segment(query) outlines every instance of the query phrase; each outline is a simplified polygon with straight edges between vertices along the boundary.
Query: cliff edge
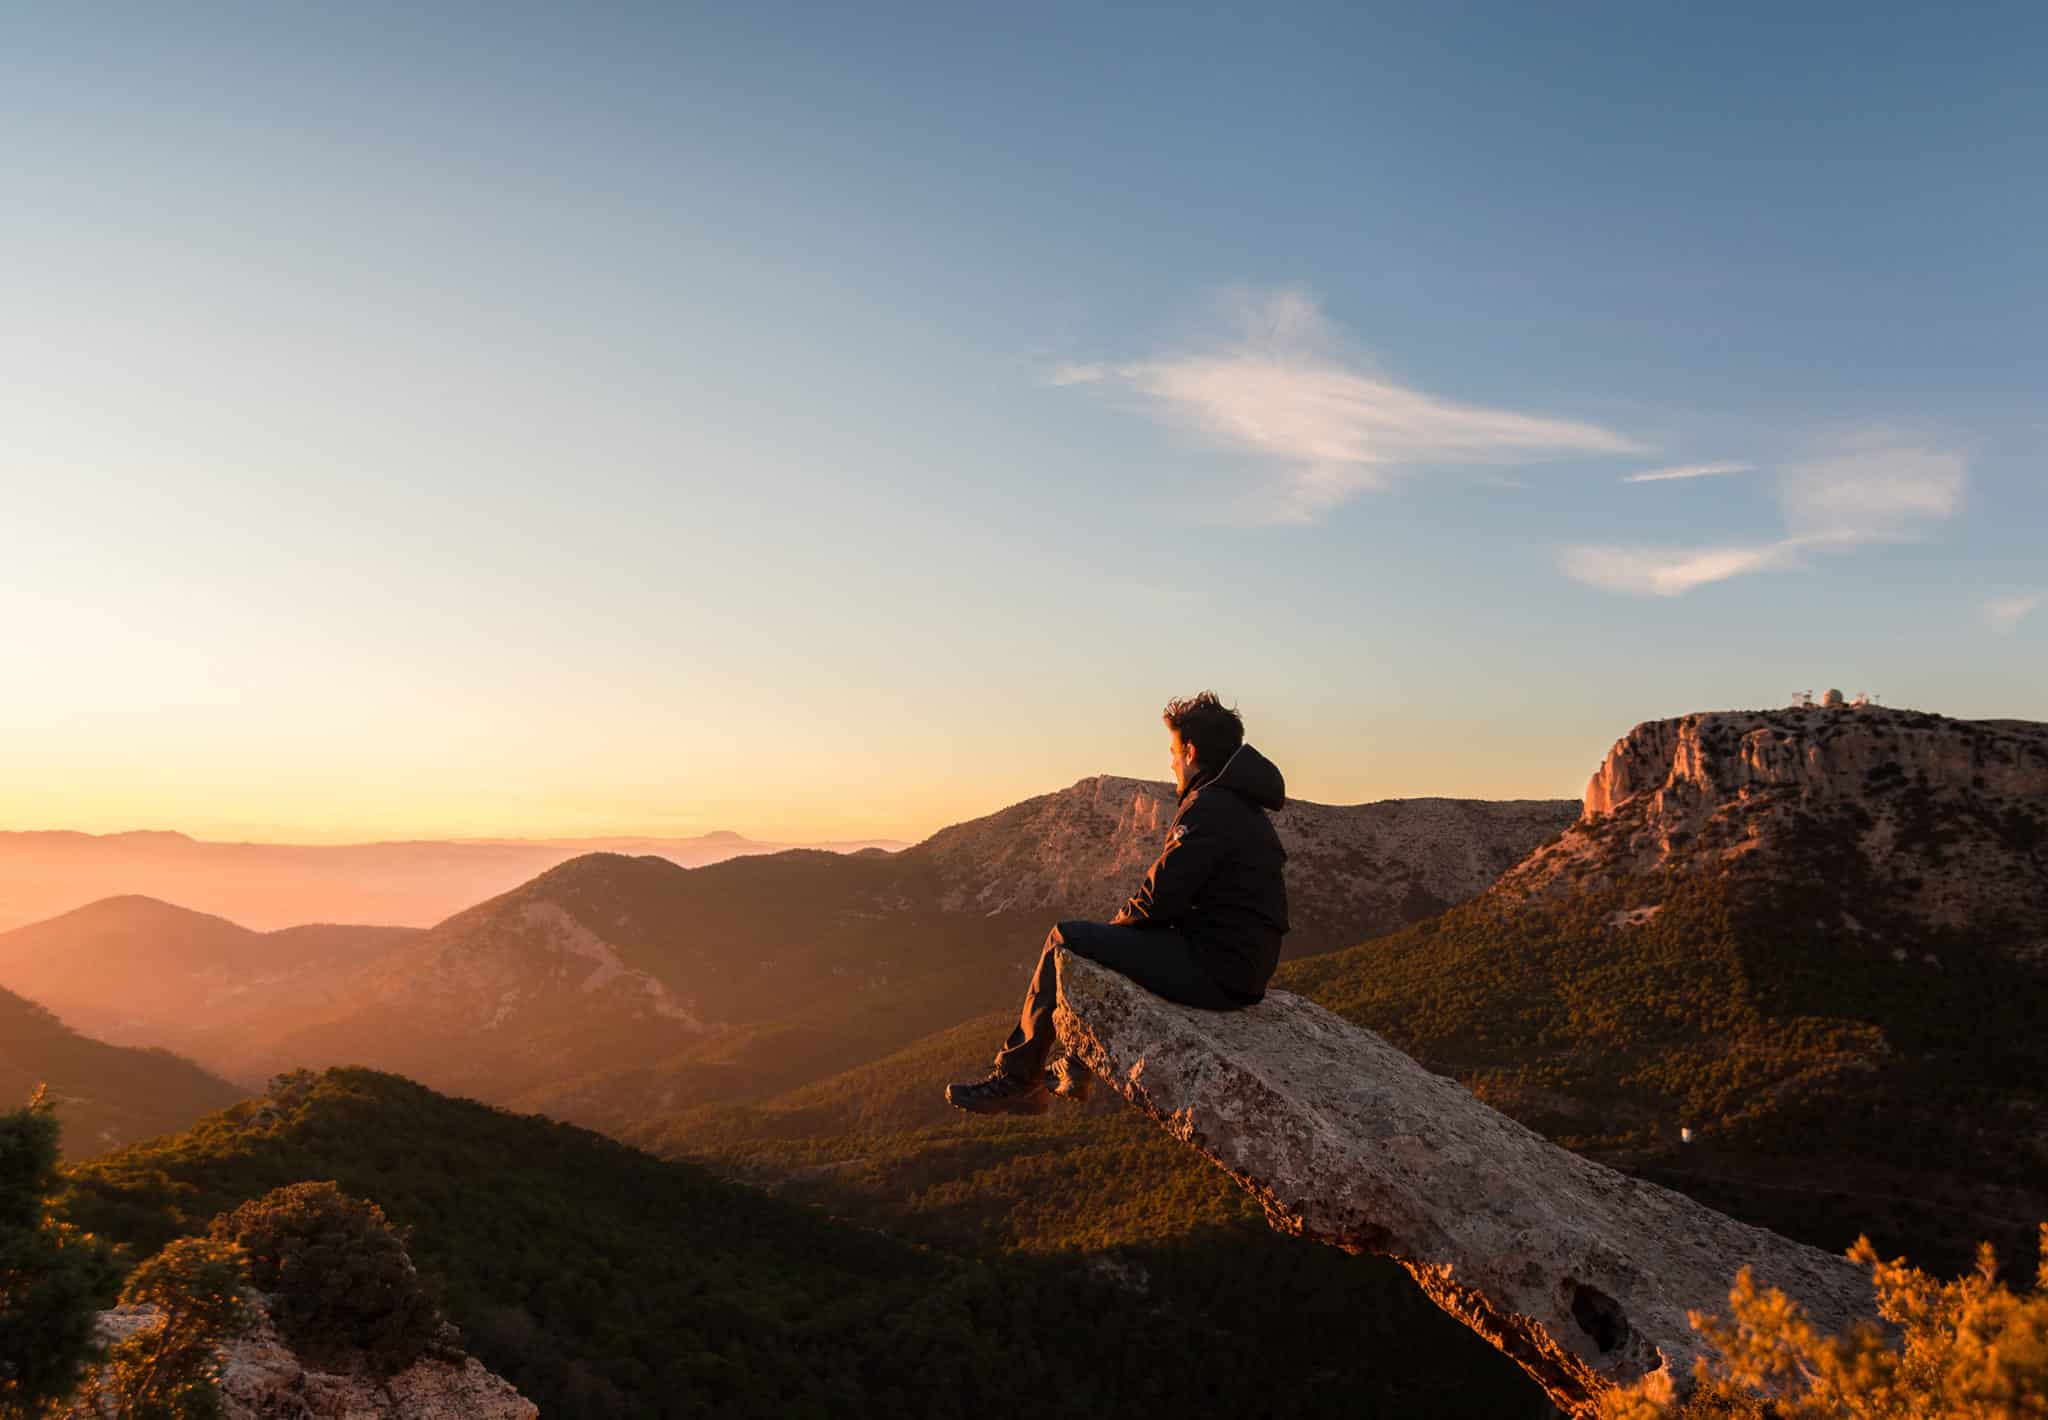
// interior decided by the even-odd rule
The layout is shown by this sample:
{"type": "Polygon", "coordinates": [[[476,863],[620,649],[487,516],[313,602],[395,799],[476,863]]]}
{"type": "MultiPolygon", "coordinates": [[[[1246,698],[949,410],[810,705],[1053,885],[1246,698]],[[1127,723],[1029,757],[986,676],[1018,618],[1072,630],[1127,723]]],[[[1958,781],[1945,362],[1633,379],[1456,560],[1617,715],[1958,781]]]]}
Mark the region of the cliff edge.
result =
{"type": "Polygon", "coordinates": [[[1873,1310],[1869,1280],[1845,1259],[1736,1221],[1669,1190],[1626,1176],[1563,1149],[1480,1102],[1453,1080],[1433,1074],[1373,1033],[1291,993],[1276,991],[1247,1011],[1215,1013],[1172,1005],[1086,959],[1060,952],[1057,1026],[1064,1044],[1108,1084],[1253,1193],[1277,1230],[1398,1261],[1431,1299],[1511,1357],[1567,1412],[1585,1414],[1603,1393],[1662,1369],[1684,1395],[1702,1347],[1686,1316],[1689,1308],[1721,1312],[1741,1266],[1802,1303],[1816,1326],[1838,1333],[1873,1310]]]}

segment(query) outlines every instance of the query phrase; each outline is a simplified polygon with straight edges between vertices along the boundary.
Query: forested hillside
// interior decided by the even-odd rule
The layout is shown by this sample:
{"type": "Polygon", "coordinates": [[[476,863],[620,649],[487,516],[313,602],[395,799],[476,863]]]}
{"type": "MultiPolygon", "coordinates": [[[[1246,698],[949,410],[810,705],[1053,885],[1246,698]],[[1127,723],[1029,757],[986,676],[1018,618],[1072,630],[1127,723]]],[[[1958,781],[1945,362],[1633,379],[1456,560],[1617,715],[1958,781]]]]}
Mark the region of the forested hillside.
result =
{"type": "MultiPolygon", "coordinates": [[[[985,1415],[1032,1395],[1077,1411],[1299,1415],[1535,1413],[1527,1384],[1497,1355],[1419,1299],[1395,1270],[1190,1213],[1171,1245],[1092,1254],[1076,1249],[934,1248],[886,1236],[573,1128],[442,1096],[386,1074],[334,1071],[289,1078],[270,1099],[243,1102],[178,1135],[74,1169],[67,1211],[74,1221],[144,1252],[271,1188],[300,1179],[332,1179],[413,1230],[409,1246],[477,1355],[553,1416],[985,1415]]],[[[1062,1158],[1044,1171],[1070,1183],[1049,1201],[1085,1218],[1118,1171],[1113,1159],[1062,1158]]]]}
{"type": "Polygon", "coordinates": [[[1386,1036],[1433,1068],[1455,1074],[1484,1099],[1570,1146],[1636,1169],[1724,1209],[1824,1246],[1842,1248],[1865,1230],[1884,1248],[1956,1270],[1967,1267],[1977,1239],[1992,1238],[2007,1256],[2027,1256],[2037,1221],[2048,1214],[2048,1134],[2048,975],[2012,961],[2004,940],[1927,928],[1911,951],[1840,929],[1838,900],[1824,883],[1787,884],[1768,892],[1752,881],[1660,874],[1551,903],[1520,904],[1492,895],[1353,950],[1288,965],[1280,981],[1386,1036]]]}

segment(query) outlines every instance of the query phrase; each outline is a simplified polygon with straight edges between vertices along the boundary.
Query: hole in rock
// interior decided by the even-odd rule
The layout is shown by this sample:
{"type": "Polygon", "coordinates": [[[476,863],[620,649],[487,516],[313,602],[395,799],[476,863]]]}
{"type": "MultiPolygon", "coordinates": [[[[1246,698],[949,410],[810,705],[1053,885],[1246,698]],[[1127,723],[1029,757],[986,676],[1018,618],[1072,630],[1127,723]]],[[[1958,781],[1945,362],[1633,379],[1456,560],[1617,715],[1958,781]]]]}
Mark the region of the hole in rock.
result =
{"type": "Polygon", "coordinates": [[[1573,1284],[1571,1309],[1574,1320],[1593,1341],[1601,1353],[1610,1353],[1625,1342],[1630,1334],[1630,1327],[1620,1306],[1613,1298],[1593,1287],[1583,1284],[1573,1284]]]}

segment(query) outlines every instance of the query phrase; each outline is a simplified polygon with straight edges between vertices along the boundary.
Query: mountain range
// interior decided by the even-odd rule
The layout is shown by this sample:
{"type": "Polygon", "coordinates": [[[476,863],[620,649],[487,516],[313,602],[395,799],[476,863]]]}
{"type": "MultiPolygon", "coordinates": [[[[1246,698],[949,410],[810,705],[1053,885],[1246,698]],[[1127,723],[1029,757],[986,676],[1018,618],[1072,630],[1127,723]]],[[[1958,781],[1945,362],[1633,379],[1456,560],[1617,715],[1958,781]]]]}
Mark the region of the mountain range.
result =
{"type": "MultiPolygon", "coordinates": [[[[250,1084],[295,1065],[370,1064],[460,1092],[602,1126],[785,1088],[873,1058],[925,1034],[1014,1001],[1043,932],[1060,916],[1108,916],[1156,854],[1175,799],[1167,783],[1099,777],[950,829],[899,853],[787,851],[686,868],[654,855],[584,854],[425,930],[331,927],[260,934],[143,899],[120,898],[0,935],[0,981],[123,1039],[169,1045],[250,1084]]],[[[1290,953],[1330,949],[1418,919],[1473,893],[1571,820],[1572,803],[1411,800],[1343,807],[1294,802],[1277,819],[1289,855],[1290,953]]]]}
{"type": "Polygon", "coordinates": [[[149,895],[263,930],[310,922],[371,922],[425,927],[494,893],[502,892],[569,858],[594,851],[657,855],[687,867],[799,846],[850,852],[902,847],[898,841],[873,839],[811,844],[759,841],[726,830],[682,839],[645,837],[425,840],[323,845],[205,841],[175,831],[147,830],[98,835],[62,830],[0,831],[0,930],[43,919],[109,896],[149,895]]]}

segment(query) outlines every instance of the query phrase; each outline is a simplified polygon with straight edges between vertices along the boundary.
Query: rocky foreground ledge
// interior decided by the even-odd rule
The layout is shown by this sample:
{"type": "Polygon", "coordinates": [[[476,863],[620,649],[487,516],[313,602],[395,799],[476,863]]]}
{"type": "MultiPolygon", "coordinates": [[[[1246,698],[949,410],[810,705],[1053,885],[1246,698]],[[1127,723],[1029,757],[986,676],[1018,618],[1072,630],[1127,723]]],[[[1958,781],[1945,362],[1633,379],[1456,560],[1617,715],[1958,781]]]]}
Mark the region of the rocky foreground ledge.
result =
{"type": "MultiPolygon", "coordinates": [[[[475,1358],[423,1359],[393,1377],[381,1378],[361,1368],[344,1374],[309,1367],[278,1332],[265,1305],[252,1331],[225,1344],[220,1351],[219,1388],[223,1420],[537,1420],[539,1408],[475,1358]]],[[[98,1317],[99,1340],[112,1345],[159,1321],[155,1307],[121,1306],[98,1317]]],[[[112,1408],[97,1413],[82,1401],[65,1412],[61,1420],[105,1420],[112,1408]]]]}
{"type": "Polygon", "coordinates": [[[1686,1318],[1688,1308],[1726,1313],[1729,1286],[1742,1265],[1803,1304],[1818,1327],[1838,1333],[1874,1309],[1869,1279],[1846,1259],[1733,1220],[1672,1191],[1616,1172],[1557,1146],[1484,1104],[1453,1080],[1433,1074],[1378,1036],[1298,996],[1278,991],[1244,1012],[1213,1013],[1169,1004],[1104,968],[1062,950],[1057,1028],[1064,1044],[1103,1080],[1252,1192],[1278,1230],[1399,1261],[1432,1300],[1517,1361],[1567,1413],[1587,1413],[1603,1393],[1662,1369],[1684,1396],[1703,1345],[1686,1318]]]}

